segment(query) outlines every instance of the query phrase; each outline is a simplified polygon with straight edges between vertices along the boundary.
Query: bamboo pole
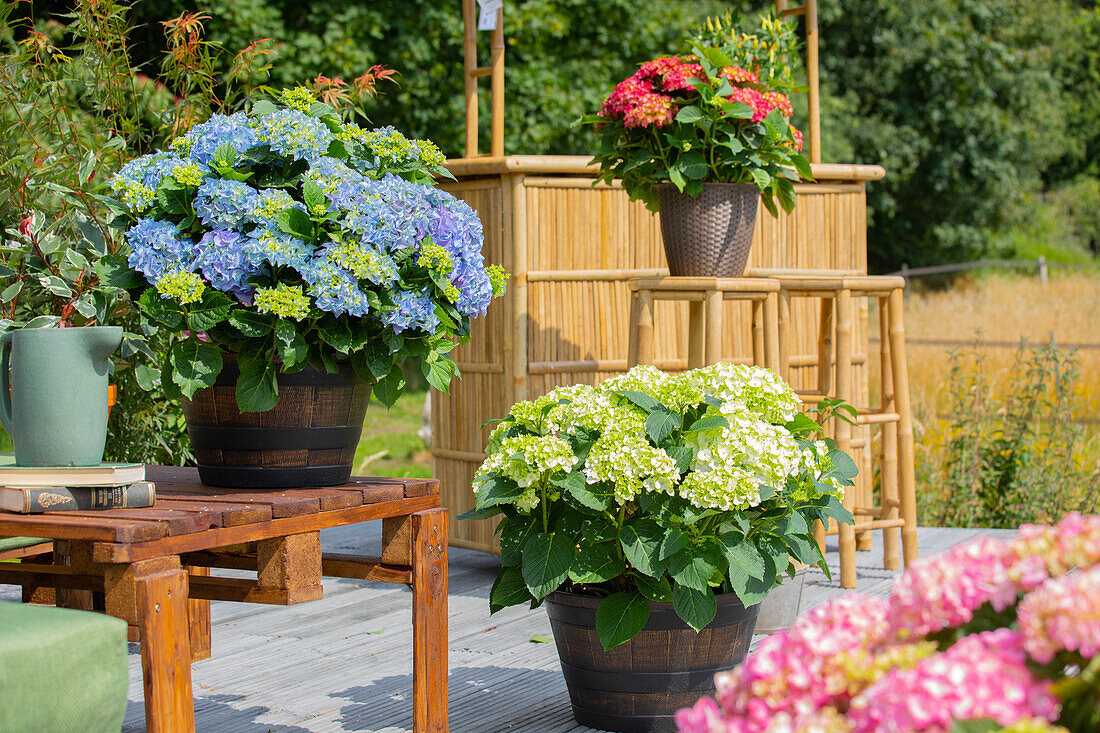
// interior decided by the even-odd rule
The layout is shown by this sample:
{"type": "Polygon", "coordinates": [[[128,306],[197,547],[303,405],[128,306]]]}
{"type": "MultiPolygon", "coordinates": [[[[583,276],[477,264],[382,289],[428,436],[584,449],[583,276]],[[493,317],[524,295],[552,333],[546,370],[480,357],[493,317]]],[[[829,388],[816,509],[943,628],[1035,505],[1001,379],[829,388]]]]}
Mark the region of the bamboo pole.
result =
{"type": "Polygon", "coordinates": [[[512,231],[512,245],[514,249],[513,282],[512,287],[515,319],[513,326],[514,353],[513,360],[512,402],[528,400],[528,364],[529,358],[528,343],[529,313],[528,290],[526,273],[529,266],[526,194],[523,174],[514,174],[507,177],[508,188],[511,207],[511,221],[504,224],[512,231]]]}
{"type": "Polygon", "coordinates": [[[465,149],[464,154],[466,158],[475,158],[478,154],[478,114],[477,79],[473,74],[477,67],[476,8],[476,0],[463,0],[464,48],[464,72],[466,112],[465,149]]]}
{"type": "Polygon", "coordinates": [[[808,137],[809,157],[811,164],[821,162],[820,93],[819,70],[819,40],[817,6],[817,0],[805,0],[806,70],[807,68],[809,133],[808,137]]]}
{"type": "Polygon", "coordinates": [[[903,315],[903,291],[899,288],[889,294],[889,333],[895,406],[900,418],[898,429],[899,487],[901,507],[901,516],[905,523],[902,529],[902,538],[904,565],[908,568],[918,555],[916,531],[917,527],[917,516],[915,498],[915,465],[913,428],[910,401],[903,315]]]}
{"type": "MultiPolygon", "coordinates": [[[[852,365],[851,361],[852,347],[852,303],[850,291],[843,289],[836,293],[836,396],[852,405],[852,365]]],[[[856,558],[855,529],[852,525],[839,524],[839,548],[841,579],[841,588],[856,588],[856,558]]],[[[841,418],[833,418],[837,449],[850,454],[852,441],[852,426],[841,418]]],[[[852,487],[845,491],[843,503],[846,508],[853,511],[857,502],[857,491],[852,487]]]]}
{"type": "Polygon", "coordinates": [[[765,366],[778,374],[782,375],[785,370],[785,366],[780,360],[779,317],[778,313],[779,301],[778,293],[769,293],[764,303],[765,352],[764,354],[765,366]]]}
{"type": "MultiPolygon", "coordinates": [[[[881,454],[881,471],[882,503],[885,510],[884,518],[888,520],[899,519],[897,440],[897,422],[891,421],[882,423],[880,448],[881,454]]],[[[895,413],[894,393],[889,340],[889,298],[879,298],[879,323],[881,366],[881,413],[895,413]]],[[[883,538],[883,567],[888,570],[895,570],[900,568],[899,544],[900,540],[900,528],[891,528],[884,531],[883,538]]]]}
{"type": "Polygon", "coordinates": [[[706,320],[704,305],[703,301],[693,301],[688,303],[688,369],[695,369],[705,365],[705,335],[708,324],[706,320]]]}
{"type": "Polygon", "coordinates": [[[503,8],[497,10],[496,26],[493,31],[491,42],[491,128],[490,155],[496,157],[504,157],[504,117],[505,95],[504,87],[505,79],[504,72],[505,68],[504,61],[505,47],[503,29],[503,8]]]}
{"type": "Polygon", "coordinates": [[[719,291],[710,291],[706,293],[705,308],[706,313],[705,322],[705,364],[716,364],[722,357],[723,318],[722,317],[723,293],[719,291]]]}

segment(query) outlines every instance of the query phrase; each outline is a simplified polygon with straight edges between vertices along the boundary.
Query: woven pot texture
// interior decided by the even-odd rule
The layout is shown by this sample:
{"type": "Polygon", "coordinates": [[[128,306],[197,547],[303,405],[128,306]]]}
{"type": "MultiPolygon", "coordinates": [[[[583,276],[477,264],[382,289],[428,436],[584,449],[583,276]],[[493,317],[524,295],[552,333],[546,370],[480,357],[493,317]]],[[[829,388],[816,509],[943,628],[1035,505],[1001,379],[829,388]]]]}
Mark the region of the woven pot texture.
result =
{"type": "Polygon", "coordinates": [[[759,200],[759,189],[751,184],[704,183],[702,192],[697,198],[681,193],[672,183],[663,183],[656,186],[663,242],[671,276],[682,276],[731,278],[743,275],[751,247],[759,200]]]}

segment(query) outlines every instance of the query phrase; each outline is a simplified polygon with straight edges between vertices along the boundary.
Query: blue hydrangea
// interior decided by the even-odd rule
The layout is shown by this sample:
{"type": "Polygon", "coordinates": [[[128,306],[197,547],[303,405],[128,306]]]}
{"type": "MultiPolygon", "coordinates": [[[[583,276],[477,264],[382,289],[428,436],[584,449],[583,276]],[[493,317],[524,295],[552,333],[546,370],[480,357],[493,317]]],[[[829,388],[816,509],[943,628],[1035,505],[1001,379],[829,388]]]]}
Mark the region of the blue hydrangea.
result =
{"type": "Polygon", "coordinates": [[[353,187],[360,186],[366,182],[367,178],[340,160],[328,156],[324,156],[311,162],[306,177],[315,182],[332,198],[352,196],[358,189],[353,187]]]}
{"type": "Polygon", "coordinates": [[[399,334],[409,329],[418,329],[434,334],[440,324],[430,292],[426,289],[420,292],[408,291],[399,291],[394,299],[396,308],[383,314],[381,321],[392,328],[394,332],[399,334]]]}
{"type": "Polygon", "coordinates": [[[311,259],[314,253],[313,247],[301,240],[274,227],[263,227],[252,230],[249,234],[249,241],[246,245],[247,255],[251,263],[258,264],[266,262],[276,266],[292,267],[300,272],[305,272],[311,265],[311,259]]]}
{"type": "Polygon", "coordinates": [[[307,292],[315,298],[315,304],[319,309],[337,315],[346,314],[354,316],[365,316],[369,311],[369,303],[366,296],[359,287],[357,279],[349,272],[329,261],[327,257],[317,257],[301,273],[308,286],[307,292]]]}
{"type": "Polygon", "coordinates": [[[247,301],[255,290],[246,280],[261,271],[260,265],[249,258],[246,243],[251,240],[238,232],[216,229],[203,235],[198,244],[198,257],[196,265],[208,282],[215,288],[224,292],[231,292],[237,295],[243,300],[247,301]]]}
{"type": "Polygon", "coordinates": [[[128,260],[130,266],[143,274],[150,283],[155,283],[163,274],[194,270],[197,255],[196,248],[191,239],[180,231],[176,225],[170,222],[149,218],[142,218],[125,233],[124,237],[131,250],[128,260]]]}
{"type": "Polygon", "coordinates": [[[264,189],[259,192],[258,198],[249,217],[249,221],[260,226],[276,226],[279,212],[289,208],[296,208],[305,212],[305,206],[291,197],[284,189],[264,189]]]}
{"type": "Polygon", "coordinates": [[[332,133],[324,123],[295,109],[280,109],[253,122],[259,143],[268,145],[277,154],[299,160],[316,160],[325,155],[333,138],[332,133]]]}
{"type": "Polygon", "coordinates": [[[198,187],[194,204],[195,212],[206,226],[228,229],[233,229],[243,222],[250,219],[260,199],[258,192],[245,182],[211,177],[198,187]]]}
{"type": "Polygon", "coordinates": [[[114,192],[130,211],[137,213],[143,212],[151,206],[155,197],[155,191],[165,176],[170,175],[174,168],[186,162],[172,153],[162,152],[140,157],[130,161],[111,179],[110,184],[114,192]]]}
{"type": "Polygon", "coordinates": [[[215,151],[220,145],[228,143],[240,154],[259,144],[257,133],[251,124],[249,117],[244,113],[236,113],[230,116],[215,114],[208,120],[196,126],[180,139],[176,147],[182,150],[189,150],[190,159],[208,167],[213,160],[215,151]]]}

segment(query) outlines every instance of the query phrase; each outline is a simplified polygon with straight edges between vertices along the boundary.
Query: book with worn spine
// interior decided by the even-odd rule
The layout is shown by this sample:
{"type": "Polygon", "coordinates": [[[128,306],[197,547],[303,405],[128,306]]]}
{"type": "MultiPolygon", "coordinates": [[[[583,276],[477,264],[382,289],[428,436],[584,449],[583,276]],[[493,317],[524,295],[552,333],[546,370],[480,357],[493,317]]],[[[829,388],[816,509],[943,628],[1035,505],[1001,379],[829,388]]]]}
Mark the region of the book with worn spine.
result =
{"type": "Polygon", "coordinates": [[[22,487],[0,486],[0,509],[23,514],[75,510],[92,510],[118,508],[131,508],[152,507],[155,502],[155,486],[153,482],[140,481],[132,484],[113,486],[73,487],[22,487]]]}
{"type": "Polygon", "coordinates": [[[0,454],[0,486],[33,487],[50,488],[60,486],[74,487],[87,486],[110,487],[127,485],[145,480],[145,465],[138,463],[103,463],[93,466],[58,466],[52,467],[18,466],[14,464],[14,456],[10,454],[0,454]]]}

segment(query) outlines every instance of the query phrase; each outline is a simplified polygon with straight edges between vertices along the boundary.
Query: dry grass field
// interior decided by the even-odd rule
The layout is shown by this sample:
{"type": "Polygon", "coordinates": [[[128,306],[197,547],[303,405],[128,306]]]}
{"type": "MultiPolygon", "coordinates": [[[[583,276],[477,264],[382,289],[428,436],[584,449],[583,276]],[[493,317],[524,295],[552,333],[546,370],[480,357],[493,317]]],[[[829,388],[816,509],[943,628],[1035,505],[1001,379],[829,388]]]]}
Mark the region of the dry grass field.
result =
{"type": "MultiPolygon", "coordinates": [[[[1079,369],[1077,407],[1085,419],[1100,418],[1100,274],[1053,275],[1044,285],[1035,277],[996,275],[958,280],[948,291],[914,289],[907,298],[905,314],[910,366],[910,382],[915,415],[920,420],[934,417],[943,403],[942,388],[949,374],[949,347],[941,345],[921,345],[920,340],[952,340],[1018,343],[1024,337],[1032,345],[1048,345],[1053,334],[1056,344],[1096,344],[1092,349],[1081,348],[1075,354],[1079,369]]],[[[986,346],[982,348],[986,361],[986,369],[993,374],[998,389],[1007,388],[1017,349],[986,346]]],[[[962,352],[974,352],[971,347],[961,347],[962,352]]]]}

